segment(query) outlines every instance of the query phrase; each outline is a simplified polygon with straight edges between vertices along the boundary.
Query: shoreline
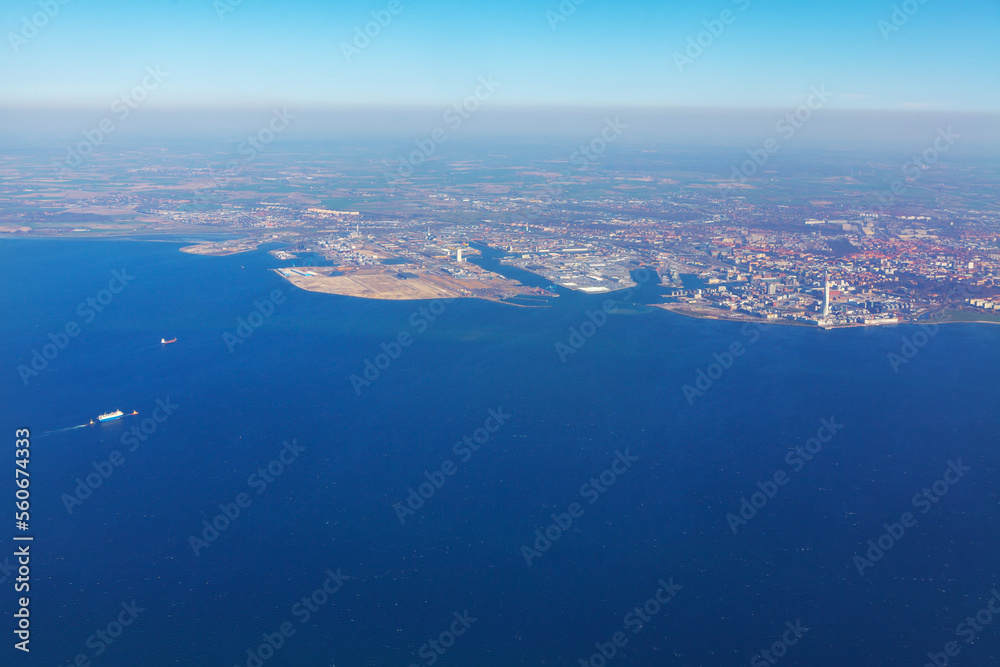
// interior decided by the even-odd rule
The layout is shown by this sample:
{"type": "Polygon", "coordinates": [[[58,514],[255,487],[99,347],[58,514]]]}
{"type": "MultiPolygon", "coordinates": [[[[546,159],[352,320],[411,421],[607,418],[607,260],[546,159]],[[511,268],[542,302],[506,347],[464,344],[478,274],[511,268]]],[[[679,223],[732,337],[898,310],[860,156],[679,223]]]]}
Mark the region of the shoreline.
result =
{"type": "MultiPolygon", "coordinates": [[[[157,232],[149,234],[152,239],[131,231],[118,234],[111,232],[107,234],[82,233],[76,234],[28,234],[21,232],[0,235],[2,240],[99,240],[116,241],[123,240],[185,244],[179,251],[194,255],[223,257],[259,250],[259,246],[275,239],[250,240],[243,238],[208,241],[191,244],[189,240],[172,240],[161,236],[171,236],[169,232],[157,232]],[[234,241],[243,241],[253,247],[221,248],[217,246],[234,241]]],[[[894,323],[876,324],[851,323],[824,327],[814,324],[793,321],[782,318],[769,320],[758,317],[742,315],[727,316],[696,312],[667,303],[659,304],[640,304],[673,313],[693,319],[813,328],[825,330],[876,327],[960,324],[1000,324],[1000,319],[946,319],[926,321],[902,321],[894,323]]],[[[436,298],[450,298],[475,299],[523,308],[553,307],[551,303],[536,305],[510,302],[504,299],[472,294],[453,293],[434,296],[397,296],[357,294],[339,290],[335,291],[307,287],[280,273],[278,268],[270,269],[297,288],[316,293],[324,293],[373,300],[409,301],[432,300],[436,298]]],[[[216,236],[211,230],[191,230],[189,236],[216,236]]],[[[982,315],[977,312],[957,309],[951,310],[965,314],[982,315]]],[[[566,288],[580,295],[593,296],[599,295],[566,288]]],[[[218,232],[218,236],[226,236],[228,232],[218,232]]],[[[553,298],[559,295],[553,295],[545,298],[553,298]]]]}
{"type": "MultiPolygon", "coordinates": [[[[678,308],[671,308],[672,304],[647,304],[653,307],[657,308],[693,319],[726,322],[737,322],[770,325],[793,326],[826,330],[878,327],[887,327],[933,325],[956,324],[1000,324],[1000,320],[955,320],[951,319],[924,321],[903,321],[892,323],[873,324],[853,323],[830,326],[822,326],[779,318],[771,320],[749,316],[735,316],[729,317],[698,313],[678,308]]],[[[973,311],[957,311],[960,312],[969,313],[973,311]]]]}

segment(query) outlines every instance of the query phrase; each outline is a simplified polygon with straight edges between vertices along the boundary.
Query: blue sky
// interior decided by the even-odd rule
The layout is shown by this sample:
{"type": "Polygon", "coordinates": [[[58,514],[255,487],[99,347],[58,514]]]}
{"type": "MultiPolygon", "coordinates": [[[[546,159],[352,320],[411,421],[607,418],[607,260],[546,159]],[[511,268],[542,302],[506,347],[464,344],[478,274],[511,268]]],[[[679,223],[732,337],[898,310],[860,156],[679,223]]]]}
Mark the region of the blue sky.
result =
{"type": "Polygon", "coordinates": [[[162,108],[273,106],[448,105],[474,92],[479,77],[491,76],[500,84],[491,105],[558,106],[782,108],[802,102],[813,86],[825,85],[835,95],[829,106],[844,109],[1000,111],[1000,2],[981,0],[947,3],[942,0],[910,0],[915,11],[885,40],[877,22],[891,20],[893,1],[798,2],[755,0],[687,2],[564,1],[576,9],[553,27],[545,12],[559,12],[559,0],[480,3],[420,0],[398,0],[402,10],[348,63],[340,48],[390,0],[320,2],[244,0],[220,19],[215,6],[239,0],[72,0],[58,5],[58,12],[15,52],[10,36],[22,33],[23,19],[39,12],[39,0],[5,0],[0,15],[0,105],[30,107],[106,107],[142,81],[147,65],[170,73],[145,104],[162,108]],[[705,50],[679,71],[673,57],[726,9],[733,14],[718,36],[701,35],[705,50]]]}

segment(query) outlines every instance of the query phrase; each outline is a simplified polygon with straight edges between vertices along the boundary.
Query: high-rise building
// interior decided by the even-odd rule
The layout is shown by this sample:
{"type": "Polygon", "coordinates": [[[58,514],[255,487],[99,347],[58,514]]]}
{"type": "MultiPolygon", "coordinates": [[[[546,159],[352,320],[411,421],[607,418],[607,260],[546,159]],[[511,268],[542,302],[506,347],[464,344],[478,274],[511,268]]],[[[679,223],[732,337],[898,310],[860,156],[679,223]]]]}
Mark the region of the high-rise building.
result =
{"type": "Polygon", "coordinates": [[[828,273],[828,269],[824,269],[824,288],[823,311],[823,317],[825,318],[829,316],[830,297],[830,289],[828,273]]]}

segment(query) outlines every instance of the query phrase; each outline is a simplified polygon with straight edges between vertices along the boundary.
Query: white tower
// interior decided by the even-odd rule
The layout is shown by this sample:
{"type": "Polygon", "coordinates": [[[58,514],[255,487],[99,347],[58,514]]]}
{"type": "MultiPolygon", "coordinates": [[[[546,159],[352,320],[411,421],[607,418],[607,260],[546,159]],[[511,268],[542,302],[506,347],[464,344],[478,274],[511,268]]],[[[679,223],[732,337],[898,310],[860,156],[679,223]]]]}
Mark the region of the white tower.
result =
{"type": "Polygon", "coordinates": [[[824,269],[824,291],[823,310],[823,314],[824,318],[829,317],[829,296],[830,288],[828,274],[828,269],[824,269]]]}
{"type": "Polygon", "coordinates": [[[460,263],[463,261],[462,256],[462,248],[460,247],[458,248],[457,249],[457,262],[460,263]]]}

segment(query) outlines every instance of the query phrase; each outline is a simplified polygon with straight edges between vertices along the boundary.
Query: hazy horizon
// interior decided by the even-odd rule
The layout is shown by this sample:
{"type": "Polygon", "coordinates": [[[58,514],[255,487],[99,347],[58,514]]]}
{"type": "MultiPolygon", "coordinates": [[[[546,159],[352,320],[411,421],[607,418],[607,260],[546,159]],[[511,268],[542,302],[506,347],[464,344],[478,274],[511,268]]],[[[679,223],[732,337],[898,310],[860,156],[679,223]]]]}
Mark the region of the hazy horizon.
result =
{"type": "Polygon", "coordinates": [[[234,143],[265,126],[276,110],[291,116],[279,140],[418,140],[441,128],[452,145],[479,139],[589,141],[608,119],[621,119],[621,145],[643,142],[746,146],[776,136],[785,151],[801,148],[919,150],[948,127],[961,136],[956,152],[1000,149],[1000,89],[993,85],[1000,55],[990,44],[1000,25],[1000,5],[982,0],[964,3],[959,11],[940,3],[875,3],[852,0],[834,5],[736,0],[657,6],[635,1],[610,5],[582,0],[516,1],[495,6],[467,6],[453,1],[428,5],[399,0],[329,4],[298,0],[275,6],[255,0],[223,0],[135,5],[114,0],[66,1],[11,0],[0,22],[7,45],[0,49],[0,142],[9,147],[44,142],[75,144],[90,136],[97,150],[131,143],[206,137],[234,143]]]}
{"type": "Polygon", "coordinates": [[[447,142],[455,144],[490,140],[561,141],[589,140],[607,121],[616,119],[626,128],[618,143],[625,145],[648,143],[672,145],[740,146],[770,137],[781,141],[784,149],[865,150],[915,150],[934,138],[937,131],[950,128],[961,137],[955,147],[956,153],[993,151],[1000,147],[1000,113],[909,111],[904,112],[822,109],[810,113],[805,123],[796,121],[794,113],[805,105],[776,108],[729,109],[723,108],[592,108],[482,107],[463,116],[455,113],[454,105],[411,107],[301,108],[285,105],[258,108],[161,110],[147,109],[124,118],[107,108],[47,109],[0,109],[0,141],[9,146],[74,142],[109,119],[115,128],[100,141],[105,146],[204,138],[225,143],[239,142],[244,134],[257,132],[278,111],[291,120],[271,149],[298,141],[416,141],[439,128],[447,132],[447,142]]]}

